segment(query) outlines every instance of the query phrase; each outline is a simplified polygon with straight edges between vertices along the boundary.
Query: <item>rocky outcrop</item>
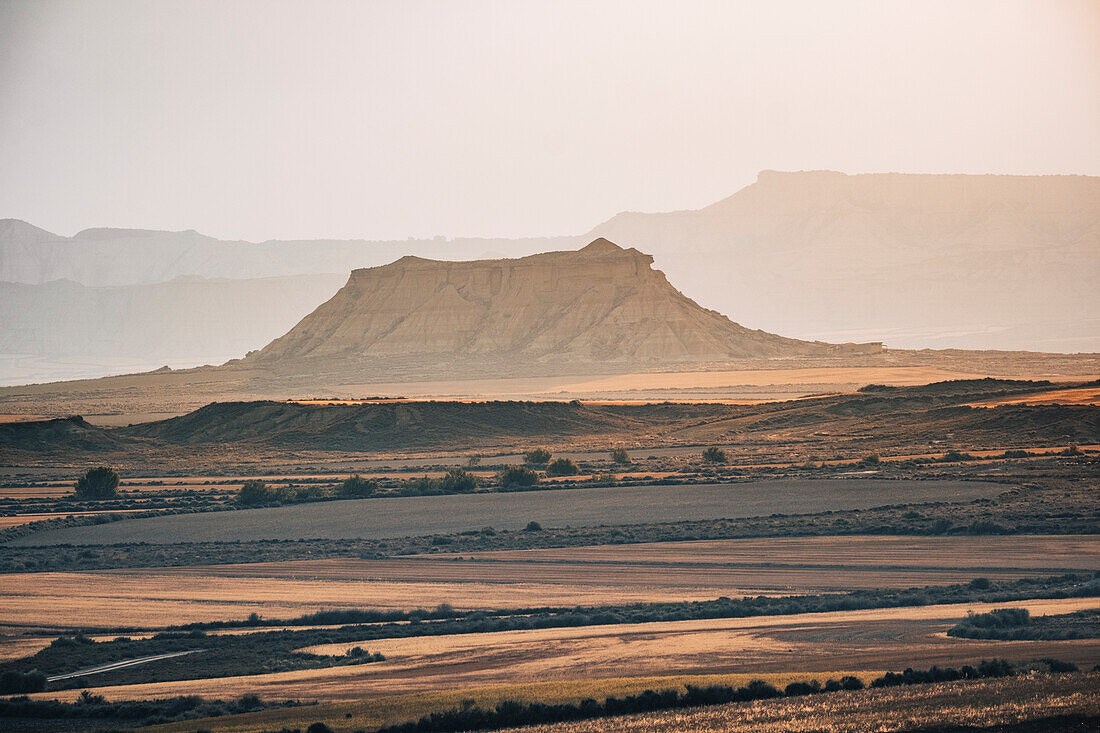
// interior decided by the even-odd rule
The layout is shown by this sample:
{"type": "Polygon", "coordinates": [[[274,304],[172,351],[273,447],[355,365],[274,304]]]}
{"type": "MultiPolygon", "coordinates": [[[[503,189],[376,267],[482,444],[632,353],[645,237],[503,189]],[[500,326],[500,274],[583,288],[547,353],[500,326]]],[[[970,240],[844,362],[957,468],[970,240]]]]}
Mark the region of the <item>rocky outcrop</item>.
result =
{"type": "Polygon", "coordinates": [[[695,361],[821,354],[840,348],[832,345],[794,340],[738,325],[719,313],[701,307],[674,288],[660,271],[653,269],[651,256],[600,238],[578,251],[545,253],[517,259],[447,262],[405,257],[385,266],[354,271],[345,287],[286,334],[249,358],[254,363],[277,366],[300,360],[351,359],[437,355],[460,357],[587,361],[695,361]]]}

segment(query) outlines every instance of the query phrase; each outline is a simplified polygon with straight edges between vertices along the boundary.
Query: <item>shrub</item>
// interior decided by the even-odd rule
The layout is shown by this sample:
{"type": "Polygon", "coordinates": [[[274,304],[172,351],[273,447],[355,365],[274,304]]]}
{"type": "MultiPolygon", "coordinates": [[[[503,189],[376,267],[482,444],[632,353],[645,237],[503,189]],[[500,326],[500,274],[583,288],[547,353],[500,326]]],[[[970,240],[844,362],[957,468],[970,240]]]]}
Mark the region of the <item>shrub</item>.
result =
{"type": "Polygon", "coordinates": [[[376,480],[362,478],[360,475],[356,474],[344,480],[341,485],[339,491],[340,496],[351,498],[363,498],[371,496],[379,490],[380,486],[376,480]]]}
{"type": "Polygon", "coordinates": [[[249,480],[244,482],[237,495],[237,503],[248,506],[255,506],[273,503],[278,500],[278,493],[274,490],[268,487],[263,481],[257,480],[249,480]]]}
{"type": "Polygon", "coordinates": [[[951,531],[953,524],[951,521],[941,517],[934,522],[931,528],[932,533],[938,535],[944,535],[951,531]]]}
{"type": "Polygon", "coordinates": [[[8,670],[0,674],[0,693],[25,693],[40,692],[46,690],[46,675],[40,671],[34,670],[25,673],[13,670],[8,670]]]}
{"type": "Polygon", "coordinates": [[[571,460],[567,458],[558,458],[549,464],[546,470],[546,476],[558,476],[577,475],[580,471],[578,466],[571,460]]]}
{"type": "Polygon", "coordinates": [[[525,453],[525,462],[532,465],[545,465],[551,460],[551,453],[547,450],[543,448],[535,448],[525,453]]]}
{"type": "Polygon", "coordinates": [[[705,462],[712,463],[728,463],[728,457],[725,451],[716,447],[708,447],[702,452],[702,457],[705,462]]]}
{"type": "Polygon", "coordinates": [[[623,448],[616,448],[610,453],[610,458],[613,463],[621,465],[625,465],[631,463],[631,459],[628,452],[623,448]]]}
{"type": "Polygon", "coordinates": [[[816,679],[809,682],[794,682],[787,685],[784,691],[786,696],[797,696],[813,694],[821,691],[822,687],[816,679]]]}
{"type": "Polygon", "coordinates": [[[116,497],[119,483],[119,476],[114,469],[107,467],[96,467],[89,470],[76,481],[75,490],[76,498],[83,500],[101,500],[116,497]]]}
{"type": "Polygon", "coordinates": [[[879,465],[881,461],[880,460],[879,456],[872,454],[865,456],[859,461],[863,465],[879,465]]]}
{"type": "Polygon", "coordinates": [[[475,475],[460,468],[453,468],[443,477],[439,481],[440,487],[448,493],[466,493],[474,491],[478,485],[478,479],[475,475]]]}
{"type": "Polygon", "coordinates": [[[532,520],[525,526],[524,531],[529,532],[542,531],[543,529],[541,525],[536,521],[532,520]]]}
{"type": "Polygon", "coordinates": [[[508,466],[499,472],[497,477],[502,487],[506,488],[515,487],[529,487],[538,483],[539,479],[538,474],[531,469],[523,466],[508,466]]]}
{"type": "Polygon", "coordinates": [[[991,588],[991,581],[985,577],[976,577],[968,585],[969,589],[984,590],[991,588]]]}

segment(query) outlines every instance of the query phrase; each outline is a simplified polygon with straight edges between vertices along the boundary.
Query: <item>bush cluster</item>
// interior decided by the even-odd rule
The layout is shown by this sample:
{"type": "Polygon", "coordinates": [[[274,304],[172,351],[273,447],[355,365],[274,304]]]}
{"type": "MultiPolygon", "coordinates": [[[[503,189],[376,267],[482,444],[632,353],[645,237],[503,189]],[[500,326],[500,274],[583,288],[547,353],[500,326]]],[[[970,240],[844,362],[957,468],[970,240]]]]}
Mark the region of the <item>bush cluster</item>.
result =
{"type": "Polygon", "coordinates": [[[538,474],[532,469],[522,466],[507,466],[498,473],[497,477],[501,487],[505,489],[527,488],[536,485],[539,480],[538,474]]]}
{"type": "Polygon", "coordinates": [[[296,707],[304,704],[296,701],[266,702],[255,695],[245,695],[232,701],[208,700],[198,696],[183,696],[163,699],[108,702],[104,697],[85,692],[77,702],[67,703],[54,700],[32,700],[26,697],[18,697],[7,700],[0,700],[0,720],[7,718],[36,719],[105,719],[140,721],[144,725],[237,714],[275,708],[296,707]]]}
{"type": "Polygon", "coordinates": [[[28,672],[21,672],[14,670],[7,670],[0,674],[0,693],[8,694],[15,693],[27,693],[45,691],[47,678],[45,674],[37,670],[32,670],[28,672]]]}
{"type": "Polygon", "coordinates": [[[463,493],[469,493],[477,489],[479,482],[477,476],[461,468],[452,468],[445,476],[438,478],[422,477],[405,481],[400,492],[404,495],[433,495],[463,493]]]}
{"type": "MultiPolygon", "coordinates": [[[[621,698],[609,697],[602,702],[589,698],[577,703],[548,704],[537,702],[525,703],[507,700],[490,709],[484,709],[470,703],[447,711],[430,714],[417,720],[383,727],[377,733],[441,733],[445,731],[487,730],[564,722],[608,716],[645,713],[654,711],[801,696],[863,688],[864,684],[858,677],[846,676],[839,680],[830,679],[823,685],[816,679],[790,683],[783,691],[763,680],[753,680],[741,688],[719,685],[700,687],[688,685],[685,690],[648,690],[621,698]]],[[[925,671],[906,670],[901,673],[889,673],[873,681],[871,686],[877,688],[964,679],[996,678],[1015,675],[1018,670],[1029,669],[1035,665],[1014,665],[1001,658],[983,662],[976,667],[967,666],[960,669],[934,667],[925,671]]],[[[1077,671],[1074,664],[1049,659],[1041,661],[1046,671],[1077,671]]]]}
{"type": "Polygon", "coordinates": [[[971,613],[962,621],[947,631],[949,636],[976,639],[1021,640],[1063,640],[1100,637],[1100,609],[1090,609],[1069,614],[1051,615],[1032,618],[1027,610],[1022,608],[1010,608],[979,614],[971,613]]]}
{"type": "Polygon", "coordinates": [[[547,466],[546,475],[551,477],[576,475],[581,471],[575,462],[567,458],[558,458],[553,461],[547,466]]]}

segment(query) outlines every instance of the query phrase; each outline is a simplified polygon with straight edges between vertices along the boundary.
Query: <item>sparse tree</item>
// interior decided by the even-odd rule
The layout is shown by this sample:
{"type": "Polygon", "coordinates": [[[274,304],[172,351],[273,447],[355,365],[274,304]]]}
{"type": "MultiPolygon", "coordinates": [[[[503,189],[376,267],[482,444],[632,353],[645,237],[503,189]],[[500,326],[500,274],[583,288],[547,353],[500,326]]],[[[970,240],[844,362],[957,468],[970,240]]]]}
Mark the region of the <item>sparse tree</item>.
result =
{"type": "Polygon", "coordinates": [[[117,496],[117,490],[119,483],[119,476],[113,468],[105,467],[90,468],[75,484],[75,494],[77,499],[86,500],[98,500],[109,499],[117,496]]]}

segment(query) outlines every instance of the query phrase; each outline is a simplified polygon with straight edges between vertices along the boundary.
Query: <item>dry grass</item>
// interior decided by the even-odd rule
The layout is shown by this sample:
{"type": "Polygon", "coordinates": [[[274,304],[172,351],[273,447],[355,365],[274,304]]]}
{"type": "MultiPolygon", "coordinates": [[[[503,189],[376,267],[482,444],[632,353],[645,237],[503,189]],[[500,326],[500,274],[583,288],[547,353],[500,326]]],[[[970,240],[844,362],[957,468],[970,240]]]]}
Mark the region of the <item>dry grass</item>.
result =
{"type": "Polygon", "coordinates": [[[648,733],[673,730],[687,733],[751,731],[765,733],[796,732],[849,733],[957,726],[982,727],[1039,720],[1060,716],[1100,716],[1100,682],[1095,675],[1038,675],[1026,677],[946,683],[823,695],[804,698],[737,704],[606,718],[567,724],[527,727],[525,733],[648,733]]]}

